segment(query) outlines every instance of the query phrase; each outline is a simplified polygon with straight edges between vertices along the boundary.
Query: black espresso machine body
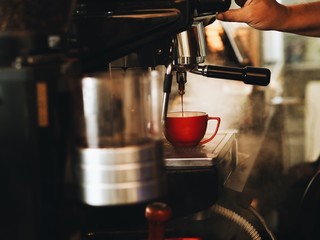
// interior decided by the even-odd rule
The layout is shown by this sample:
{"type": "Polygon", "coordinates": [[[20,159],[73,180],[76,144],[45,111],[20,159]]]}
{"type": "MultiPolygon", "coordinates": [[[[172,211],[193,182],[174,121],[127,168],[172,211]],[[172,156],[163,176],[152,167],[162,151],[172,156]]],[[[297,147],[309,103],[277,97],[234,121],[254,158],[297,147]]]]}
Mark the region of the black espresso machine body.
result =
{"type": "MultiPolygon", "coordinates": [[[[1,183],[4,193],[0,203],[2,216],[5,220],[5,224],[1,226],[1,239],[47,240],[52,239],[81,239],[92,236],[92,232],[105,231],[106,229],[127,230],[140,224],[140,219],[144,225],[144,208],[148,202],[156,200],[176,202],[174,195],[179,189],[166,191],[166,177],[171,178],[178,177],[183,185],[183,172],[193,181],[216,182],[215,191],[219,192],[219,173],[215,167],[177,170],[164,171],[164,151],[161,139],[152,137],[134,142],[133,147],[124,140],[125,144],[108,147],[99,145],[89,146],[88,141],[79,148],[74,148],[77,136],[72,128],[82,121],[71,116],[75,108],[69,82],[97,84],[85,89],[91,91],[109,101],[109,95],[113,97],[113,91],[108,94],[100,90],[100,73],[109,72],[121,70],[127,73],[133,68],[133,79],[147,75],[159,66],[166,66],[164,90],[166,103],[170,92],[172,77],[172,69],[183,76],[183,72],[195,68],[195,73],[204,75],[208,72],[216,77],[243,80],[248,74],[237,69],[236,76],[229,76],[228,72],[235,72],[233,68],[223,72],[222,76],[214,74],[216,70],[206,67],[198,68],[177,45],[178,40],[177,35],[193,28],[195,22],[205,25],[213,22],[216,12],[226,11],[230,6],[230,1],[186,0],[145,0],[139,1],[115,0],[42,1],[6,1],[0,4],[1,10],[5,13],[0,35],[1,52],[0,87],[0,145],[1,183]],[[132,188],[125,192],[126,185],[117,182],[119,177],[127,177],[129,172],[118,170],[129,165],[140,174],[150,167],[147,159],[152,159],[152,169],[159,179],[164,179],[158,187],[163,190],[150,195],[145,188],[150,179],[127,184],[132,188]],[[115,179],[102,174],[97,180],[93,169],[100,173],[105,168],[115,179]],[[110,189],[114,197],[104,201],[110,189]],[[127,198],[128,192],[134,192],[134,198],[127,198]],[[95,185],[86,184],[91,180],[99,182],[95,185]],[[103,180],[113,181],[103,185],[103,180]],[[95,193],[99,198],[90,199],[95,193]],[[95,164],[91,166],[91,158],[95,164]],[[166,195],[168,191],[173,197],[166,195]],[[106,162],[103,156],[108,156],[106,162]]],[[[186,214],[201,210],[214,202],[218,196],[214,193],[197,207],[197,200],[181,209],[184,204],[176,203],[180,217],[187,210],[186,214]]],[[[115,119],[120,121],[115,127],[117,131],[124,131],[123,116],[111,119],[112,127],[115,119]]],[[[125,106],[115,97],[110,100],[120,110],[125,106]]],[[[110,90],[108,82],[101,87],[110,90]]],[[[94,105],[99,102],[94,96],[95,102],[88,101],[94,105]]],[[[134,86],[121,83],[127,88],[134,86]]],[[[178,195],[178,199],[187,199],[178,195]]],[[[103,120],[110,121],[108,116],[103,120]]],[[[137,101],[140,105],[145,101],[137,101]]],[[[115,85],[112,78],[111,85],[115,85]]]]}
{"type": "MultiPolygon", "coordinates": [[[[119,70],[127,73],[131,71],[139,71],[146,69],[153,71],[160,66],[165,68],[171,65],[175,56],[176,35],[192,27],[196,17],[206,24],[214,20],[214,15],[218,12],[228,10],[231,1],[98,1],[90,1],[82,0],[77,2],[68,34],[68,56],[79,60],[83,73],[89,76],[94,76],[98,72],[108,72],[113,74],[119,70]]],[[[163,193],[147,200],[141,199],[135,202],[114,204],[110,203],[93,206],[91,200],[83,200],[88,204],[79,204],[77,209],[80,214],[78,221],[84,235],[90,238],[111,236],[124,237],[132,233],[131,237],[141,234],[146,238],[146,228],[137,228],[137,226],[145,226],[146,222],[144,211],[148,202],[157,200],[166,202],[173,206],[173,217],[180,217],[186,214],[190,214],[210,206],[217,200],[218,193],[223,183],[220,179],[218,171],[215,165],[179,169],[173,168],[168,169],[164,164],[164,147],[160,138],[160,144],[156,139],[156,152],[160,152],[156,158],[161,159],[159,168],[163,169],[164,187],[163,193]],[[190,186],[185,188],[176,188],[177,185],[190,186]],[[208,194],[208,189],[212,189],[212,193],[208,194]]],[[[169,85],[166,80],[163,87],[163,78],[171,78],[161,72],[161,85],[157,88],[161,91],[169,85]]],[[[76,165],[87,165],[87,161],[83,159],[75,159],[76,165]]],[[[80,156],[84,156],[85,151],[90,151],[91,147],[86,146],[86,150],[81,150],[80,156]]],[[[88,181],[80,177],[81,185],[87,184],[88,181]]],[[[80,176],[88,175],[82,167],[80,176]]],[[[99,164],[100,169],[106,167],[99,164]]],[[[115,85],[120,84],[119,80],[115,85]]]]}
{"type": "Polygon", "coordinates": [[[204,18],[207,22],[214,21],[214,15],[218,12],[226,11],[230,7],[231,1],[186,0],[178,1],[159,0],[153,1],[149,0],[145,1],[115,1],[117,0],[105,1],[97,0],[93,1],[79,0],[76,5],[75,12],[70,29],[69,44],[80,52],[83,63],[84,71],[95,71],[99,67],[105,69],[106,64],[112,61],[130,54],[139,52],[139,59],[135,59],[137,66],[144,66],[148,67],[160,65],[168,65],[172,57],[170,53],[170,48],[172,48],[172,38],[177,34],[191,27],[196,16],[204,18]]]}
{"type": "Polygon", "coordinates": [[[57,239],[58,233],[58,209],[65,156],[64,152],[65,146],[60,116],[59,99],[57,93],[58,80],[61,76],[61,67],[64,61],[63,48],[64,36],[66,32],[74,5],[74,1],[17,1],[1,1],[0,6],[1,12],[0,49],[0,146],[0,162],[1,188],[5,191],[1,194],[0,209],[2,219],[0,239],[57,239]]]}

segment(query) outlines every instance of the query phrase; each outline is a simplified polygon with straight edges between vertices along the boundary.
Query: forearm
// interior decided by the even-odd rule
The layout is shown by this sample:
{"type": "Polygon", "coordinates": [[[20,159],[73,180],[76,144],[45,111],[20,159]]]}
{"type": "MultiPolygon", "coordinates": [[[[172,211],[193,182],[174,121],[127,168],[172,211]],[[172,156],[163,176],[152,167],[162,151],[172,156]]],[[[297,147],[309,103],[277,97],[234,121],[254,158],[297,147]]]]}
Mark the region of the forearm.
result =
{"type": "Polygon", "coordinates": [[[244,5],[244,6],[238,9],[233,9],[217,15],[217,20],[236,22],[243,22],[256,29],[261,30],[273,30],[303,35],[307,36],[320,37],[320,1],[288,6],[283,5],[274,0],[247,0],[244,5]]]}
{"type": "Polygon", "coordinates": [[[313,2],[302,4],[297,5],[287,6],[287,15],[284,20],[282,24],[278,25],[277,29],[274,30],[292,33],[308,36],[320,37],[320,1],[318,2],[313,2]]]}

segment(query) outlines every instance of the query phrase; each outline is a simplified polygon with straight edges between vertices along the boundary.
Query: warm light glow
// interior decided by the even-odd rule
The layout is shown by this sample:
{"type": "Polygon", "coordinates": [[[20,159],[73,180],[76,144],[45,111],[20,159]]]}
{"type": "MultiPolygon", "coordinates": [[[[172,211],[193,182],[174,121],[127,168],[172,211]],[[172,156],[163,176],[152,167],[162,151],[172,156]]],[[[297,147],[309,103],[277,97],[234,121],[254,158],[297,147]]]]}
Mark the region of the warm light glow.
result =
{"type": "Polygon", "coordinates": [[[223,34],[223,30],[224,31],[221,25],[219,24],[214,23],[210,25],[209,25],[204,29],[206,30],[207,44],[208,50],[212,52],[221,51],[225,50],[224,49],[224,45],[221,39],[220,35],[223,34]]]}
{"type": "Polygon", "coordinates": [[[250,205],[255,209],[258,209],[259,204],[259,200],[255,198],[254,198],[251,203],[250,205]]]}

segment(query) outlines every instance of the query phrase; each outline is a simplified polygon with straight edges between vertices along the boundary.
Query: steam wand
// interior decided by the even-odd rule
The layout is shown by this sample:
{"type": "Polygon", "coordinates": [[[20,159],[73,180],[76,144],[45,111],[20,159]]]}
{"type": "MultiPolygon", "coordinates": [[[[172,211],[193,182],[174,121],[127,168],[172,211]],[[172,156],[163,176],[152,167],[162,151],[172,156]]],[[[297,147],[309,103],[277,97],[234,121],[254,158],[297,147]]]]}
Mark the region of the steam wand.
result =
{"type": "Polygon", "coordinates": [[[171,63],[167,66],[166,70],[165,77],[164,75],[163,95],[162,116],[162,125],[163,127],[165,123],[165,119],[167,115],[168,110],[168,106],[170,95],[172,83],[172,65],[171,63]]]}
{"type": "MultiPolygon", "coordinates": [[[[173,79],[172,70],[172,64],[169,64],[166,70],[165,76],[164,78],[163,93],[164,93],[163,97],[162,116],[162,125],[163,127],[165,123],[165,119],[167,115],[168,108],[168,104],[170,96],[172,83],[172,77],[173,79]]],[[[187,81],[187,75],[186,71],[181,71],[181,70],[176,72],[176,76],[178,85],[178,92],[180,96],[183,96],[185,93],[185,84],[187,81]]]]}
{"type": "Polygon", "coordinates": [[[248,66],[243,68],[232,67],[218,66],[207,65],[203,66],[198,66],[190,71],[193,73],[211,78],[216,78],[242,81],[247,84],[263,86],[267,86],[270,82],[270,78],[271,74],[270,70],[265,68],[251,67],[248,66]]]}

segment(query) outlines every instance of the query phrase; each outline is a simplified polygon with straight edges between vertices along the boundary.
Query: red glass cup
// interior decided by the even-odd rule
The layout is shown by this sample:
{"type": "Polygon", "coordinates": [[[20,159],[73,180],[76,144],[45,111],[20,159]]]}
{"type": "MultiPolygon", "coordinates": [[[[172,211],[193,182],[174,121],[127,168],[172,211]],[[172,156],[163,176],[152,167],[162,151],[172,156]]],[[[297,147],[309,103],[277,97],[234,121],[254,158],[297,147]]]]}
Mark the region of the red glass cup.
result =
{"type": "Polygon", "coordinates": [[[195,147],[195,146],[207,143],[213,139],[216,135],[218,131],[221,121],[220,117],[214,117],[208,116],[208,114],[204,112],[192,111],[180,111],[176,112],[168,112],[165,122],[165,127],[164,131],[166,139],[175,147],[195,147]],[[206,133],[209,120],[213,120],[217,121],[216,126],[214,131],[208,139],[203,139],[206,133]]]}

